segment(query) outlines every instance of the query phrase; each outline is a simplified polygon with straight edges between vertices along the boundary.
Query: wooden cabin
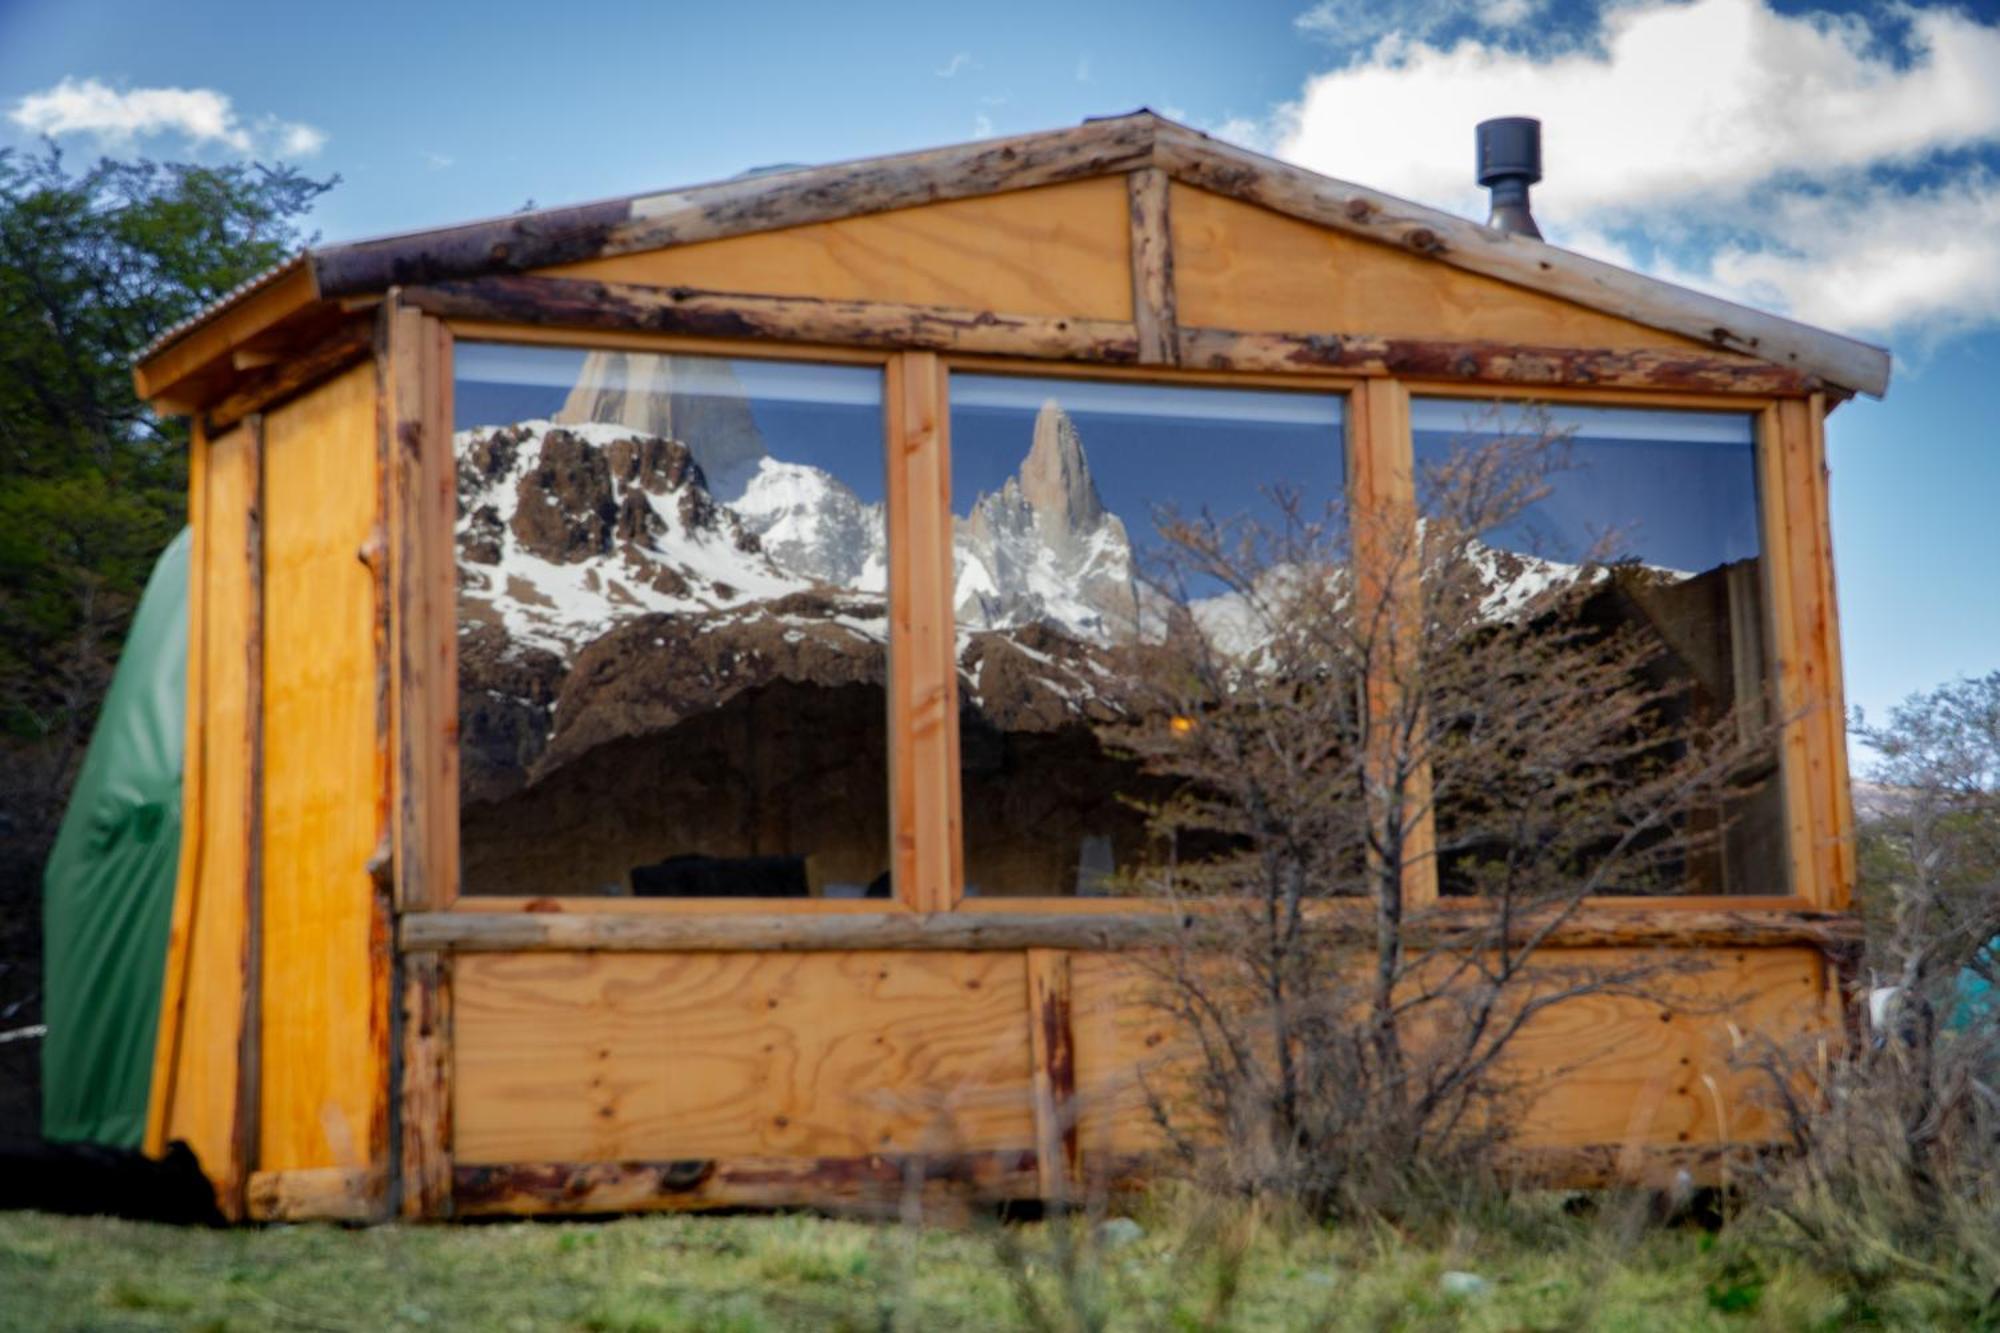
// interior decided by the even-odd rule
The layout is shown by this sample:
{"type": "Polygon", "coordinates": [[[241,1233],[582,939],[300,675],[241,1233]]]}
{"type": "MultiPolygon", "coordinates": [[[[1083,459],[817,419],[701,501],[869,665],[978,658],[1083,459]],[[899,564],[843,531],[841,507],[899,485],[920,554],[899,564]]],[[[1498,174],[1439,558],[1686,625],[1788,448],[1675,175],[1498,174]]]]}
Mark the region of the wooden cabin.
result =
{"type": "Polygon", "coordinates": [[[135,378],[156,411],[191,416],[192,617],[185,827],[149,1121],[149,1147],[187,1140],[236,1217],[364,1219],[856,1202],[968,1186],[987,1197],[1046,1198],[1153,1143],[1134,1078],[1172,1037],[1136,994],[1129,951],[1159,937],[1159,911],[1103,889],[1133,853],[1117,768],[1088,730],[1091,643],[1132,618],[1128,571],[1151,505],[1245,497],[1277,462],[1365,514],[1413,514],[1413,460],[1475,412],[1538,404],[1611,462],[1556,526],[1637,522],[1683,597],[1687,670],[1721,695],[1770,693],[1783,720],[1768,799],[1738,813],[1743,840],[1677,894],[1603,899],[1563,928],[1561,948],[1698,953],[1727,1012],[1603,996],[1553,1012],[1523,1035],[1518,1057],[1551,1073],[1523,1142],[1577,1182],[1695,1167],[1776,1131],[1726,1057],[1731,1028],[1785,1038],[1838,1028],[1854,869],[1822,420],[1848,396],[1886,391],[1886,352],[1238,149],[1143,111],[1070,129],[703,185],[308,251],[242,288],[149,348],[135,378]]]}

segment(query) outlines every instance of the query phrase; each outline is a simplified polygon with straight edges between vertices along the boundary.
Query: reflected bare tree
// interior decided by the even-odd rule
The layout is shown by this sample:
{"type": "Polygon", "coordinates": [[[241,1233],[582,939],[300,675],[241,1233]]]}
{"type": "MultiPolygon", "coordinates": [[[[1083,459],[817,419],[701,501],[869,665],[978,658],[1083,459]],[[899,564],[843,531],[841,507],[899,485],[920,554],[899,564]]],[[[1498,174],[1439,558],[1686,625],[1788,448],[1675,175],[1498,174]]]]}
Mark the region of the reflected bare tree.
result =
{"type": "Polygon", "coordinates": [[[1504,1058],[1524,1027],[1551,1008],[1593,996],[1653,996],[1675,964],[1651,953],[1587,964],[1548,946],[1593,896],[1681,891],[1728,823],[1715,813],[1762,779],[1769,730],[1693,706],[1694,687],[1659,633],[1602,611],[1621,583],[1663,575],[1598,559],[1565,565],[1501,552],[1482,538],[1545,496],[1562,440],[1533,431],[1479,442],[1424,470],[1405,509],[1358,518],[1284,494],[1276,527],[1162,514],[1163,554],[1151,580],[1161,630],[1133,654],[1129,706],[1103,736],[1173,794],[1145,805],[1154,851],[1130,888],[1173,903],[1191,924],[1181,942],[1151,957],[1156,997],[1188,1039],[1186,1059],[1149,1080],[1154,1114],[1168,1141],[1194,1171],[1227,1189],[1288,1198],[1319,1215],[1394,1206],[1417,1176],[1458,1179],[1493,1162],[1525,1093],[1504,1058]],[[1480,902],[1432,903],[1424,886],[1440,880],[1480,902]]]}

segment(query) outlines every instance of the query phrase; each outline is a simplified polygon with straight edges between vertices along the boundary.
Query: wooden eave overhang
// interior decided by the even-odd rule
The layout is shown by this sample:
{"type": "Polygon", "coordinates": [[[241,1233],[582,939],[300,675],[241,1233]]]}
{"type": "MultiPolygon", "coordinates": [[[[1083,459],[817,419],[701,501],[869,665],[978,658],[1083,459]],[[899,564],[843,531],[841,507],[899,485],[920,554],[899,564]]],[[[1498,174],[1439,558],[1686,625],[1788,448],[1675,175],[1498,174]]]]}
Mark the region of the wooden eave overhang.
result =
{"type": "Polygon", "coordinates": [[[1890,357],[1886,349],[1688,289],[1238,148],[1144,110],[1067,129],[755,176],[315,249],[262,276],[161,337],[137,357],[134,380],[140,394],[167,412],[191,412],[241,388],[240,379],[337,329],[345,312],[395,287],[419,287],[520,274],[552,266],[1150,168],[1183,183],[1704,343],[1721,353],[1750,357],[1827,388],[1836,399],[1858,392],[1880,397],[1889,385],[1890,357]]]}

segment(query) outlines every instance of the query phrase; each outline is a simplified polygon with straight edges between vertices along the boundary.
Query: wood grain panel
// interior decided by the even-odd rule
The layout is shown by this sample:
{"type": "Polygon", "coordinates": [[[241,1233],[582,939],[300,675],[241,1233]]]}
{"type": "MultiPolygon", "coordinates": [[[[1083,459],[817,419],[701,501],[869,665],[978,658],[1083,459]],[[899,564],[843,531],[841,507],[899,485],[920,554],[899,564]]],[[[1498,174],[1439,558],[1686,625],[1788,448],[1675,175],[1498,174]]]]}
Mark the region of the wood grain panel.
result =
{"type": "MultiPolygon", "coordinates": [[[[1700,974],[1660,978],[1660,990],[1683,1001],[1668,1006],[1627,997],[1590,997],[1551,1008],[1525,1029],[1510,1051],[1511,1070],[1542,1091],[1527,1105],[1517,1146],[1524,1149],[1612,1145],[1670,1145],[1770,1138],[1775,1129],[1757,1097],[1758,1076],[1730,1071],[1731,1027],[1783,1041],[1835,1028],[1819,952],[1806,947],[1733,951],[1690,951],[1707,965],[1700,974]]],[[[1175,1033],[1169,1021],[1146,1002],[1153,983],[1138,960],[1107,955],[1072,955],[1079,1139],[1086,1159],[1153,1150],[1162,1139],[1148,1112],[1148,1090],[1169,1093],[1175,1033]]],[[[1603,965],[1619,960],[1615,951],[1577,950],[1549,954],[1551,962],[1603,965]]]]}
{"type": "MultiPolygon", "coordinates": [[[[1526,1108],[1518,1146],[1526,1148],[1604,1143],[1664,1144],[1769,1139],[1776,1129],[1757,1096],[1758,1076],[1730,1070],[1732,1028],[1781,1040],[1818,1030],[1832,1031],[1833,1019],[1818,953],[1804,948],[1704,953],[1708,971],[1670,981],[1675,993],[1689,997],[1686,1004],[1661,1005],[1623,997],[1591,997],[1549,1009],[1523,1032],[1511,1054],[1512,1068],[1548,1088],[1526,1108]]],[[[1616,956],[1580,950],[1565,961],[1612,961],[1616,956]]]]}
{"type": "Polygon", "coordinates": [[[1648,347],[1697,348],[1703,344],[1335,231],[1177,182],[1170,193],[1178,316],[1183,327],[1202,326],[1249,331],[1362,331],[1387,336],[1623,349],[1648,347]]]}
{"type": "Polygon", "coordinates": [[[1124,177],[1110,176],[691,244],[540,269],[549,275],[729,291],[948,306],[1117,320],[1132,318],[1124,177]]]}
{"type": "Polygon", "coordinates": [[[387,1067],[382,1058],[390,997],[376,962],[386,923],[378,920],[370,865],[376,856],[380,805],[376,577],[362,556],[377,539],[376,404],[374,368],[362,365],[266,418],[264,876],[262,1170],[367,1166],[386,1137],[387,1067]]]}
{"type": "Polygon", "coordinates": [[[243,1031],[252,731],[246,643],[250,635],[252,604],[250,509],[255,489],[256,459],[252,433],[239,427],[201,445],[192,476],[191,515],[198,524],[191,579],[190,689],[201,693],[191,702],[183,854],[176,892],[177,940],[185,960],[179,996],[168,995],[178,1021],[166,1059],[170,1081],[157,1089],[156,1125],[148,1144],[156,1151],[176,1138],[189,1142],[231,1214],[238,1210],[249,1165],[240,1154],[237,1136],[240,1037],[243,1031]]]}
{"type": "Polygon", "coordinates": [[[1019,954],[855,954],[467,955],[456,960],[454,976],[454,1162],[464,1165],[544,1161],[599,1162],[735,1157],[849,1157],[874,1153],[972,1151],[1033,1145],[1025,972],[1019,954]]]}
{"type": "Polygon", "coordinates": [[[1075,1138],[1087,1180],[1095,1174],[1093,1164],[1123,1155],[1155,1151],[1165,1142],[1148,1106],[1151,1097],[1169,1092],[1174,1030],[1167,1016],[1147,1002],[1154,983],[1142,962],[1113,955],[1081,952],[1070,954],[1071,1029],[1073,1046],[1075,1138]]]}

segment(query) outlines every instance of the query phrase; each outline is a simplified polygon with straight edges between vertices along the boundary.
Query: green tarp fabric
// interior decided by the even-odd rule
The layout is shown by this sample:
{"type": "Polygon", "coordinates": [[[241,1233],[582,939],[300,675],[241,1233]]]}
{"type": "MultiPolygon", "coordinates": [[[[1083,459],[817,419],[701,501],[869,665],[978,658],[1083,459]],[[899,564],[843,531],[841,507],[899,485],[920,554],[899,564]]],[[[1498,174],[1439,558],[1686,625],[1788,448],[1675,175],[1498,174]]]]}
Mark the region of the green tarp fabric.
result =
{"type": "Polygon", "coordinates": [[[48,1030],[43,1047],[43,1137],[137,1148],[143,1137],[179,851],[184,730],[190,536],[184,529],[159,559],[143,594],[44,875],[45,1014],[48,1030]]]}

